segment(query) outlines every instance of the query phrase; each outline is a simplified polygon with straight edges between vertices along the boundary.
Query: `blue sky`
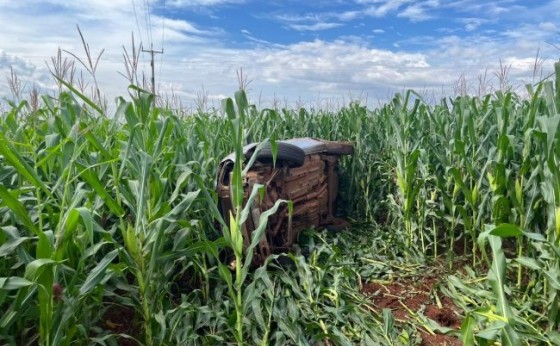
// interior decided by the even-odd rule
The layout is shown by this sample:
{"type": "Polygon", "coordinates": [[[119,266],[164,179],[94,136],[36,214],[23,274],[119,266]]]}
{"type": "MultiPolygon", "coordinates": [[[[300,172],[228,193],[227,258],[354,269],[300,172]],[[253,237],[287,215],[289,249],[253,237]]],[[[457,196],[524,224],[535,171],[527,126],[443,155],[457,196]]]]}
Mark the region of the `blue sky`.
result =
{"type": "MultiPolygon", "coordinates": [[[[241,67],[249,83],[250,98],[263,106],[301,103],[311,107],[340,106],[352,99],[373,103],[383,102],[395,92],[413,88],[434,99],[463,92],[474,94],[489,92],[500,88],[500,71],[507,71],[507,82],[522,94],[524,83],[532,83],[549,74],[553,64],[560,56],[560,0],[506,0],[486,1],[464,0],[312,0],[308,1],[206,0],[90,0],[86,2],[55,0],[0,0],[0,20],[3,24],[0,45],[0,96],[10,98],[8,84],[3,77],[13,68],[27,88],[36,85],[47,92],[57,90],[46,64],[59,48],[84,57],[76,25],[80,27],[94,55],[104,49],[97,70],[97,78],[101,91],[111,103],[116,95],[126,95],[128,82],[121,75],[125,70],[122,57],[123,45],[130,51],[131,32],[145,48],[163,49],[165,54],[156,56],[156,82],[158,93],[189,109],[202,103],[206,106],[218,105],[220,99],[232,95],[238,85],[237,73],[241,67]],[[538,51],[539,62],[535,72],[535,58],[538,51]]],[[[149,77],[149,54],[140,54],[139,68],[149,77]]],[[[91,85],[92,79],[85,73],[83,79],[91,85]]],[[[68,53],[62,52],[63,57],[72,58],[68,53]]],[[[78,77],[81,66],[76,63],[78,77]]]]}

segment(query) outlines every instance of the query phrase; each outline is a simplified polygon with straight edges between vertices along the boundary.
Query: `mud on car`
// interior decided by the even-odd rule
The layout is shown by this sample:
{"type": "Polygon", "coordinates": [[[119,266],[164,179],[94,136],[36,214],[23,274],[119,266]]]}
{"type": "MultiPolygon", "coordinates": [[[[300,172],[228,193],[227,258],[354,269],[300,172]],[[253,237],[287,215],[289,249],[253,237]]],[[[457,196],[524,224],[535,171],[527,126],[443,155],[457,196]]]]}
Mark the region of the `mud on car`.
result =
{"type": "MultiPolygon", "coordinates": [[[[278,199],[291,200],[293,204],[292,216],[290,221],[288,206],[284,204],[270,217],[265,231],[254,254],[254,263],[262,263],[268,255],[290,250],[300,232],[309,228],[325,227],[331,229],[343,229],[348,224],[345,220],[335,217],[336,200],[338,195],[339,180],[338,171],[338,160],[341,155],[352,155],[355,149],[350,142],[330,141],[311,138],[296,138],[277,142],[276,163],[274,163],[271,143],[265,143],[259,151],[255,153],[258,143],[249,144],[243,148],[244,166],[254,155],[258,156],[243,179],[244,197],[247,200],[255,184],[265,185],[263,198],[255,201],[250,214],[242,229],[245,250],[249,246],[252,234],[257,227],[261,213],[273,207],[278,199]]],[[[217,189],[220,211],[225,220],[229,220],[229,214],[236,212],[232,203],[230,182],[235,160],[235,154],[230,154],[220,162],[217,177],[217,189]]]]}

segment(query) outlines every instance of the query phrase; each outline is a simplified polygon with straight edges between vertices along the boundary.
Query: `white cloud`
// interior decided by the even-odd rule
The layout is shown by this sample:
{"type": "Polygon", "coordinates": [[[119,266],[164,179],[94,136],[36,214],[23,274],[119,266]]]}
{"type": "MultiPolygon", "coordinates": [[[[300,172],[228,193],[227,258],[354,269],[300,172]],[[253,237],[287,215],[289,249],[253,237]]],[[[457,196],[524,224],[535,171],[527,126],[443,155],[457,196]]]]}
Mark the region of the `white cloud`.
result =
{"type": "Polygon", "coordinates": [[[497,0],[491,1],[469,0],[457,0],[445,3],[445,7],[454,9],[459,12],[489,16],[495,18],[507,14],[508,16],[520,14],[525,15],[526,8],[522,5],[518,5],[516,0],[497,0]]]}
{"type": "Polygon", "coordinates": [[[488,19],[472,17],[467,17],[469,18],[458,18],[457,21],[458,22],[464,25],[464,27],[465,31],[470,32],[477,30],[480,26],[484,24],[489,22],[489,20],[488,19]]]}
{"type": "MultiPolygon", "coordinates": [[[[406,87],[439,90],[443,87],[449,88],[462,73],[473,78],[487,69],[498,70],[500,59],[511,68],[512,80],[524,81],[531,78],[531,65],[538,48],[546,58],[557,58],[557,52],[544,43],[555,37],[556,24],[542,20],[489,34],[479,30],[466,36],[449,35],[442,37],[409,37],[396,43],[394,49],[381,49],[372,47],[368,37],[347,36],[338,40],[319,40],[280,45],[260,39],[258,30],[242,30],[236,33],[245,38],[244,46],[235,48],[222,43],[227,34],[219,28],[205,27],[183,20],[166,18],[165,24],[165,54],[156,56],[156,78],[161,93],[174,93],[186,103],[192,102],[203,86],[211,99],[232,95],[237,87],[236,69],[241,67],[253,82],[250,86],[253,95],[263,94],[265,98],[278,97],[291,99],[337,98],[352,93],[366,91],[374,97],[382,97],[406,87]],[[405,51],[398,46],[409,47],[414,41],[431,43],[415,46],[415,53],[405,51]]],[[[121,54],[123,44],[128,46],[131,32],[141,27],[142,37],[146,47],[147,35],[140,1],[136,1],[140,25],[138,25],[129,0],[74,2],[50,0],[50,3],[65,8],[60,12],[44,11],[40,17],[18,2],[10,2],[0,13],[0,20],[3,24],[2,43],[5,51],[0,51],[0,78],[4,78],[11,65],[30,86],[37,80],[46,88],[53,87],[44,61],[55,54],[58,46],[84,56],[75,26],[78,22],[93,53],[106,49],[99,64],[98,75],[101,91],[111,100],[118,95],[126,95],[127,81],[116,72],[124,70],[121,54]]],[[[359,2],[370,10],[370,17],[394,14],[401,10],[408,19],[421,18],[437,6],[437,1],[412,2],[406,1],[369,0],[359,2]],[[423,3],[422,11],[406,10],[423,3]]],[[[284,16],[278,19],[288,26],[301,30],[326,30],[343,24],[338,22],[342,17],[307,14],[298,16],[284,16]]],[[[467,28],[478,28],[485,23],[485,16],[469,13],[460,23],[467,28]]],[[[152,14],[152,36],[155,50],[162,34],[162,18],[152,14]]],[[[139,67],[149,74],[150,68],[148,54],[141,54],[139,67]]],[[[7,95],[7,83],[0,83],[0,97],[7,95]]],[[[368,32],[376,34],[385,33],[379,27],[368,32]]],[[[218,5],[217,1],[198,1],[202,3],[218,5]]],[[[347,17],[362,16],[349,11],[347,17]]],[[[41,8],[38,0],[29,0],[41,8]]],[[[551,65],[548,59],[544,66],[551,65]]]]}
{"type": "MultiPolygon", "coordinates": [[[[203,30],[197,28],[192,24],[184,20],[181,20],[165,18],[165,29],[168,30],[176,31],[184,33],[200,35],[210,35],[214,34],[211,31],[203,30]]],[[[153,25],[156,28],[160,28],[163,18],[159,17],[155,17],[153,25]]]]}
{"type": "Polygon", "coordinates": [[[12,97],[8,80],[11,76],[11,72],[13,71],[21,83],[23,88],[28,91],[35,85],[45,91],[51,90],[54,84],[47,68],[43,66],[38,66],[33,62],[10,54],[0,49],[0,98],[5,97],[9,99],[12,97]]]}
{"type": "MultiPolygon", "coordinates": [[[[310,13],[304,14],[300,14],[282,13],[284,14],[279,14],[272,17],[278,21],[292,23],[315,21],[320,21],[321,19],[319,15],[320,14],[314,14],[310,13]]],[[[324,14],[322,14],[322,16],[327,16],[324,14]]]]}
{"type": "Polygon", "coordinates": [[[426,12],[426,8],[420,5],[412,5],[407,7],[402,11],[398,13],[397,17],[402,17],[407,18],[413,22],[425,21],[433,17],[426,12]]]}
{"type": "Polygon", "coordinates": [[[434,11],[441,7],[439,0],[426,0],[424,1],[420,1],[409,5],[403,10],[398,13],[397,16],[398,17],[408,18],[412,22],[416,22],[425,21],[431,19],[435,17],[434,11]]]}
{"type": "Polygon", "coordinates": [[[335,28],[342,26],[342,24],[338,23],[319,22],[319,23],[312,24],[308,25],[304,24],[295,24],[289,25],[289,27],[295,30],[300,31],[316,31],[327,30],[335,28]]]}
{"type": "MultiPolygon", "coordinates": [[[[411,0],[385,0],[381,5],[371,6],[365,9],[364,13],[370,16],[377,17],[383,17],[387,15],[392,12],[396,11],[406,4],[411,2],[411,0]]],[[[377,3],[376,1],[372,3],[377,3]]]]}
{"type": "Polygon", "coordinates": [[[355,19],[359,18],[362,16],[362,12],[360,11],[347,11],[339,14],[335,14],[335,17],[342,21],[351,21],[355,19]]]}
{"type": "Polygon", "coordinates": [[[245,0],[168,0],[168,5],[175,7],[206,7],[223,5],[232,4],[239,4],[245,2],[245,0]]]}
{"type": "Polygon", "coordinates": [[[557,25],[551,22],[542,22],[540,23],[539,24],[539,28],[546,31],[554,32],[558,31],[558,29],[557,25]]]}
{"type": "MultiPolygon", "coordinates": [[[[511,29],[505,30],[503,33],[504,36],[510,39],[514,39],[518,41],[522,41],[543,42],[550,39],[554,39],[555,32],[552,30],[546,30],[542,27],[542,23],[540,24],[523,24],[515,27],[511,29]]],[[[544,24],[546,28],[551,29],[551,26],[548,24],[544,24]]]]}
{"type": "MultiPolygon", "coordinates": [[[[387,50],[372,49],[362,45],[341,41],[329,42],[318,40],[311,42],[303,42],[281,47],[246,50],[242,52],[230,49],[214,49],[199,54],[182,68],[189,77],[189,84],[198,86],[203,80],[206,90],[219,90],[224,94],[228,94],[227,90],[233,91],[235,86],[235,69],[242,66],[245,74],[254,79],[250,89],[266,96],[279,95],[295,101],[300,97],[309,100],[316,94],[329,98],[338,98],[350,92],[358,93],[363,90],[368,90],[377,95],[380,93],[386,95],[388,90],[399,90],[403,85],[416,86],[419,78],[428,75],[431,67],[424,54],[398,53],[387,50]],[[211,71],[211,74],[202,75],[202,71],[211,71]]],[[[423,86],[426,78],[421,78],[423,86]]]]}

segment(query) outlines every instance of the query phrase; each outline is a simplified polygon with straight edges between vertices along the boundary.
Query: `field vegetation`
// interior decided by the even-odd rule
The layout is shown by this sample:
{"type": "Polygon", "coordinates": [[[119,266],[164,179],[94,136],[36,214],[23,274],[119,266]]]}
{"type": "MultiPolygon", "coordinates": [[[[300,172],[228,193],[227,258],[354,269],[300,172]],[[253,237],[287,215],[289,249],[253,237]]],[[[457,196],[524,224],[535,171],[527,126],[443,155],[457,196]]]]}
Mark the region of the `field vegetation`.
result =
{"type": "Polygon", "coordinates": [[[395,95],[390,102],[372,110],[354,101],[336,112],[280,108],[256,109],[242,89],[224,102],[221,110],[183,114],[163,105],[153,107],[153,95],[131,84],[127,98],[118,98],[114,112],[107,113],[97,90],[90,98],[67,78],[58,78],[60,93],[10,101],[0,120],[0,345],[220,345],[224,344],[255,345],[426,345],[437,336],[446,336],[431,344],[510,345],[559,345],[560,235],[560,63],[556,63],[553,78],[527,87],[527,97],[500,91],[487,95],[444,98],[436,104],[427,104],[414,90],[395,95]],[[217,165],[223,156],[240,150],[247,140],[273,140],[305,136],[354,142],[356,155],[342,158],[340,210],[352,220],[352,228],[337,234],[318,229],[304,232],[292,253],[271,256],[261,268],[251,268],[251,251],[243,251],[240,231],[248,203],[240,193],[243,168],[236,166],[232,182],[236,215],[224,220],[218,212],[214,188],[217,165]],[[423,289],[423,304],[413,304],[415,291],[423,289]],[[431,308],[446,312],[446,319],[432,317],[431,308]],[[225,254],[236,257],[232,269],[225,254]],[[390,295],[393,303],[381,302],[390,295]]]}

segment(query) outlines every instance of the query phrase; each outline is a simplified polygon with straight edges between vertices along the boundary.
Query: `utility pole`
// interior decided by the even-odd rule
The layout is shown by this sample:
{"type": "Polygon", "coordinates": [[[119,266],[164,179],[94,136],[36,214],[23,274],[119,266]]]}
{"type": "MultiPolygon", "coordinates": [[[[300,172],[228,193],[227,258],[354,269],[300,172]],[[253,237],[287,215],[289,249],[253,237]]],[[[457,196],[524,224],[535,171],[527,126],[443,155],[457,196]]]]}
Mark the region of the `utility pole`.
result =
{"type": "Polygon", "coordinates": [[[151,44],[151,49],[149,50],[144,50],[142,47],[142,52],[146,52],[151,54],[151,81],[152,93],[154,96],[154,104],[155,102],[155,95],[156,97],[155,88],[155,73],[154,58],[155,54],[163,54],[163,48],[161,51],[157,51],[153,50],[153,44],[151,44]]]}

